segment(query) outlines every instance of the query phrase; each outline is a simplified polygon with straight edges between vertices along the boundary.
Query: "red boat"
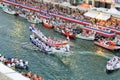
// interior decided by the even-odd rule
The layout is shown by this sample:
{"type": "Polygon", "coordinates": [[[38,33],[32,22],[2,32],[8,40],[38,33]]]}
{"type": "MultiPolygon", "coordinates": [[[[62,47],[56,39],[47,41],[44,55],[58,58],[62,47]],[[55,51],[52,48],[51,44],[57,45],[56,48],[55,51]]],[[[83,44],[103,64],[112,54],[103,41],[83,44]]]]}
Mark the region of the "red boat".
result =
{"type": "Polygon", "coordinates": [[[106,49],[111,50],[116,50],[120,49],[120,46],[117,46],[113,43],[111,43],[105,44],[101,42],[95,41],[94,44],[95,44],[106,49]]]}
{"type": "Polygon", "coordinates": [[[47,29],[52,29],[54,27],[52,26],[47,23],[43,22],[44,27],[49,28],[47,29]]]}
{"type": "Polygon", "coordinates": [[[96,41],[94,41],[94,44],[98,45],[99,46],[109,50],[120,50],[120,45],[119,46],[117,41],[119,40],[117,38],[115,38],[115,33],[111,33],[111,32],[110,33],[104,33],[105,34],[97,33],[99,35],[99,37],[97,37],[96,41]],[[102,36],[100,37],[100,36],[102,36]],[[103,37],[104,36],[104,37],[103,37]]]}
{"type": "Polygon", "coordinates": [[[72,39],[73,39],[77,36],[75,34],[71,33],[68,31],[63,31],[62,29],[62,34],[72,39]]]}

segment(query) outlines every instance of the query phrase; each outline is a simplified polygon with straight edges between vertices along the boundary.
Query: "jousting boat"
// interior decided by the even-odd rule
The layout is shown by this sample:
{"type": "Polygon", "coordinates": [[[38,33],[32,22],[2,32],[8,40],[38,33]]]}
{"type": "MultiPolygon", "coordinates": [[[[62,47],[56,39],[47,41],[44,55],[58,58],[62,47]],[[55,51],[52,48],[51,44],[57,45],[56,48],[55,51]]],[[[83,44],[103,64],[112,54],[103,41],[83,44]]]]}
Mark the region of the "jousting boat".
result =
{"type": "Polygon", "coordinates": [[[47,38],[41,31],[36,28],[31,26],[30,28],[29,26],[30,31],[32,31],[34,33],[43,41],[48,45],[54,47],[66,46],[68,43],[68,41],[64,40],[65,41],[52,39],[49,37],[47,38]]]}
{"type": "Polygon", "coordinates": [[[108,61],[107,62],[106,69],[106,73],[108,73],[108,74],[113,72],[114,71],[118,70],[120,67],[120,57],[116,56],[115,56],[108,61]]]}
{"type": "Polygon", "coordinates": [[[68,44],[64,46],[57,47],[53,47],[46,44],[45,42],[38,38],[33,35],[30,35],[30,42],[36,46],[39,50],[45,53],[49,53],[49,54],[58,52],[56,53],[69,53],[70,51],[69,47],[70,49],[70,46],[68,44]]]}

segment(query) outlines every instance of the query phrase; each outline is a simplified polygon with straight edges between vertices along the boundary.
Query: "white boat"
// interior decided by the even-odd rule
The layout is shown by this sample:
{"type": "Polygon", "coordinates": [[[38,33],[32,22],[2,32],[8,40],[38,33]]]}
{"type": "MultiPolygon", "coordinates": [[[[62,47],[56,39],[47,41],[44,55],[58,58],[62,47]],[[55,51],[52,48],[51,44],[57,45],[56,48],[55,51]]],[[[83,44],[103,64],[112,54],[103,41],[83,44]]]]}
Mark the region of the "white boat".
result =
{"type": "Polygon", "coordinates": [[[77,34],[76,37],[79,38],[87,40],[94,40],[95,38],[95,36],[94,35],[90,36],[83,35],[80,33],[81,34],[77,34]]]}
{"type": "Polygon", "coordinates": [[[30,39],[31,43],[35,45],[40,51],[51,54],[54,53],[69,53],[70,52],[70,48],[69,50],[70,46],[68,44],[64,46],[58,47],[54,47],[50,46],[45,43],[40,39],[34,36],[35,35],[30,35],[30,39]]]}
{"type": "Polygon", "coordinates": [[[6,7],[3,7],[3,11],[9,14],[16,14],[16,12],[15,11],[10,9],[6,7]]]}
{"type": "Polygon", "coordinates": [[[26,15],[21,13],[21,14],[18,15],[21,17],[27,19],[26,15]]]}
{"type": "Polygon", "coordinates": [[[115,56],[112,58],[108,61],[107,60],[106,71],[108,73],[110,73],[114,71],[119,69],[120,67],[120,57],[116,56],[115,56]]]}

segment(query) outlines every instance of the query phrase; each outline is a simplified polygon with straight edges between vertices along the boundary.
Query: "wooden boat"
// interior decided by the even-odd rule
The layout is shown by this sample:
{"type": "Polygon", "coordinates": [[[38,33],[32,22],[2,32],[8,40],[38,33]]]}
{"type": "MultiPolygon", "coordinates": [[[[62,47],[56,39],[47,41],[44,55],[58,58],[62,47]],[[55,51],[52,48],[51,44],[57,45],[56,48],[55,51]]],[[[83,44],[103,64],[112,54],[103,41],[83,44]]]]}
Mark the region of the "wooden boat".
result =
{"type": "Polygon", "coordinates": [[[62,30],[62,33],[63,35],[72,39],[75,39],[76,35],[67,31],[62,30]]]}
{"type": "Polygon", "coordinates": [[[52,29],[53,27],[53,26],[48,24],[48,23],[43,22],[43,26],[49,29],[52,29]]]}
{"type": "Polygon", "coordinates": [[[3,63],[9,67],[14,67],[16,69],[24,69],[28,70],[28,61],[24,61],[20,59],[20,60],[15,57],[16,58],[10,57],[9,58],[5,58],[3,62],[3,63]]]}
{"type": "Polygon", "coordinates": [[[80,33],[81,34],[77,34],[76,37],[79,38],[87,40],[94,40],[95,38],[95,36],[94,35],[88,36],[83,35],[80,33]]]}
{"type": "Polygon", "coordinates": [[[68,44],[68,41],[64,40],[65,41],[59,40],[53,40],[49,38],[48,38],[39,30],[34,27],[28,27],[30,28],[30,32],[31,31],[34,33],[43,41],[48,45],[55,47],[57,47],[64,46],[68,44]]]}
{"type": "Polygon", "coordinates": [[[42,51],[42,52],[51,54],[52,53],[57,53],[55,52],[60,53],[69,53],[70,52],[69,47],[69,45],[67,45],[60,47],[54,47],[47,45],[46,44],[46,43],[42,41],[42,40],[38,38],[33,35],[30,35],[30,39],[31,43],[35,45],[36,47],[37,49],[38,47],[38,50],[42,51]]]}
{"type": "Polygon", "coordinates": [[[116,56],[112,57],[108,62],[107,60],[106,69],[106,73],[108,73],[108,74],[113,72],[114,71],[118,70],[119,68],[120,70],[120,57],[116,56]]]}
{"type": "Polygon", "coordinates": [[[106,49],[111,50],[119,50],[120,48],[120,46],[114,45],[108,44],[110,43],[105,43],[97,41],[94,41],[94,45],[95,44],[106,49]]]}
{"type": "Polygon", "coordinates": [[[6,7],[3,7],[3,11],[9,14],[14,14],[12,15],[16,14],[16,12],[6,7]]]}
{"type": "Polygon", "coordinates": [[[19,16],[23,18],[27,19],[26,15],[21,13],[19,13],[19,16]]]}
{"type": "Polygon", "coordinates": [[[76,32],[74,33],[76,33],[76,37],[79,38],[86,40],[94,40],[95,38],[95,33],[97,32],[88,28],[86,29],[84,26],[82,29],[78,29],[78,31],[76,28],[76,32]]]}

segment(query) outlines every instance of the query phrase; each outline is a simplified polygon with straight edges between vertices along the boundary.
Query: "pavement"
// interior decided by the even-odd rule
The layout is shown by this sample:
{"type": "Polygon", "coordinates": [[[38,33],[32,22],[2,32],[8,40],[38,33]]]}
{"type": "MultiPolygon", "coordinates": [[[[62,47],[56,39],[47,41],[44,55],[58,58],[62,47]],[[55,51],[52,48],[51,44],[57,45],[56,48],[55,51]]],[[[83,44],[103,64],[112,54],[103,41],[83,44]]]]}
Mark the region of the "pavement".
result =
{"type": "Polygon", "coordinates": [[[11,79],[3,74],[3,73],[0,72],[0,80],[13,80],[11,79]]]}
{"type": "Polygon", "coordinates": [[[29,78],[25,77],[21,74],[10,68],[6,66],[0,62],[0,80],[31,80],[29,78]]]}

